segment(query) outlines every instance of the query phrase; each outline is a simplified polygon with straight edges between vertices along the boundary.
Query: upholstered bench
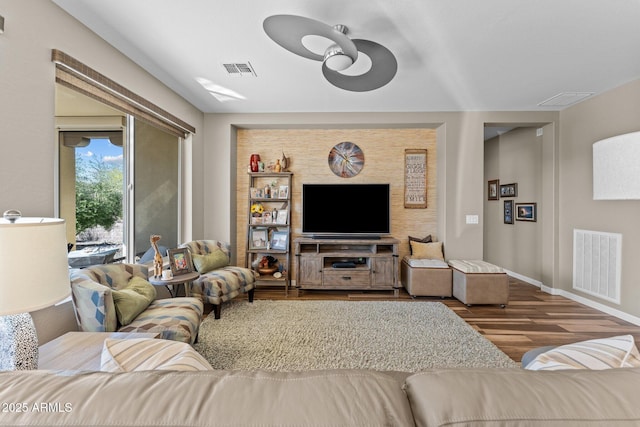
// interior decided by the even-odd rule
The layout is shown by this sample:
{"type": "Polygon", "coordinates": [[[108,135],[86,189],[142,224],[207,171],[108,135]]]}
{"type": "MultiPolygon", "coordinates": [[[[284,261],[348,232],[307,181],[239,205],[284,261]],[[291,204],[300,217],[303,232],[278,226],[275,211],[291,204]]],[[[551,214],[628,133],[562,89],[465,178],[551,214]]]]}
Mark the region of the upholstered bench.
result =
{"type": "Polygon", "coordinates": [[[401,263],[401,282],[411,297],[422,296],[429,296],[452,297],[452,271],[446,262],[440,260],[430,259],[417,259],[405,256],[401,263]]]}
{"type": "Polygon", "coordinates": [[[498,304],[503,307],[508,304],[509,296],[509,281],[506,272],[500,267],[481,260],[450,260],[449,263],[453,270],[453,296],[468,306],[475,304],[498,304]]]}

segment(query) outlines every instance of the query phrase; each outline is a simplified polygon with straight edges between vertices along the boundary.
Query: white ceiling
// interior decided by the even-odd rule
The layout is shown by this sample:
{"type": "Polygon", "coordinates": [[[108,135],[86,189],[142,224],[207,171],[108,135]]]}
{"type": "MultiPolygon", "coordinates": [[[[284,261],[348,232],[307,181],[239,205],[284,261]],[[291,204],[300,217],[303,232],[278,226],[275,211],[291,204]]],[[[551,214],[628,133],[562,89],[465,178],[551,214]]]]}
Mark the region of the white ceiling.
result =
{"type": "Polygon", "coordinates": [[[562,92],[590,92],[598,94],[640,77],[640,0],[261,0],[52,0],[107,41],[204,112],[362,112],[558,110],[563,106],[542,107],[537,104],[562,92]],[[295,14],[331,24],[344,24],[350,28],[349,37],[372,40],[390,49],[398,59],[398,71],[394,79],[384,87],[370,92],[349,92],[333,86],[323,78],[321,63],[300,57],[280,47],[265,34],[261,22],[273,14],[295,14]],[[219,102],[196,79],[204,79],[245,98],[219,102]],[[251,63],[258,77],[230,77],[221,65],[227,63],[251,63]]]}

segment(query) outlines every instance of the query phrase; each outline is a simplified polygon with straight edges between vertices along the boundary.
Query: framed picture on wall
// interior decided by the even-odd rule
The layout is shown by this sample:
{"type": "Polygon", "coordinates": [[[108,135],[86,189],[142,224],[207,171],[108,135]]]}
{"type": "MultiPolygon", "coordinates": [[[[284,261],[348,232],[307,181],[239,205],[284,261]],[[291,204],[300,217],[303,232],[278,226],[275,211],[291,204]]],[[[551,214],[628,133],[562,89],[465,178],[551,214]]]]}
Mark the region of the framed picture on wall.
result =
{"type": "Polygon", "coordinates": [[[427,208],[427,149],[405,149],[404,194],[404,208],[427,208]]]}
{"type": "Polygon", "coordinates": [[[516,216],[516,220],[521,221],[530,221],[534,222],[537,221],[537,203],[516,203],[515,206],[516,216]]]}
{"type": "Polygon", "coordinates": [[[500,185],[500,197],[506,198],[507,197],[517,197],[517,183],[510,183],[512,184],[508,184],[500,185]]]}
{"type": "Polygon", "coordinates": [[[499,180],[495,179],[497,180],[492,180],[488,181],[488,200],[499,200],[500,195],[499,194],[499,180]]]}
{"type": "Polygon", "coordinates": [[[514,205],[513,200],[505,200],[504,203],[503,211],[504,223],[507,224],[514,224],[513,207],[514,205]]]}

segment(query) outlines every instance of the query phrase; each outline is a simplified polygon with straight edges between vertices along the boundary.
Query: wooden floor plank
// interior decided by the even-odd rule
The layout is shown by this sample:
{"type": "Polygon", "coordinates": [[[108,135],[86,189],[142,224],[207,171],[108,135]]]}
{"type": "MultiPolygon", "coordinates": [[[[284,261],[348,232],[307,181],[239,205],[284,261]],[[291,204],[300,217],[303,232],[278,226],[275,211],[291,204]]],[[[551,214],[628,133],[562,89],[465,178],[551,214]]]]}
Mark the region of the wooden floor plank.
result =
{"type": "Polygon", "coordinates": [[[273,288],[259,287],[255,293],[255,299],[294,300],[397,300],[410,302],[437,301],[444,303],[476,330],[482,334],[515,361],[520,361],[524,352],[540,346],[566,344],[584,340],[631,334],[640,345],[640,327],[561,296],[546,294],[536,287],[514,278],[510,277],[510,301],[506,308],[480,305],[468,307],[453,298],[421,297],[413,299],[404,290],[400,290],[398,297],[394,299],[393,292],[321,291],[303,291],[297,297],[294,289],[286,297],[282,288],[273,288]]]}

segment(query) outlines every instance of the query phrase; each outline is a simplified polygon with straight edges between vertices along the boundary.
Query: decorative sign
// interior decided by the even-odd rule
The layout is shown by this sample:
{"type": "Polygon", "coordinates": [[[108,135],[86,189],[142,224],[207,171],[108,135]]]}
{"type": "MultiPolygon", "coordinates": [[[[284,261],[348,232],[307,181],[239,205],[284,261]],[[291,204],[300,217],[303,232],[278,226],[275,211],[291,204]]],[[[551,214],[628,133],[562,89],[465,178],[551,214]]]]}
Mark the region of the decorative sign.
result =
{"type": "Polygon", "coordinates": [[[427,208],[427,149],[405,149],[405,177],[404,208],[427,208]]]}

